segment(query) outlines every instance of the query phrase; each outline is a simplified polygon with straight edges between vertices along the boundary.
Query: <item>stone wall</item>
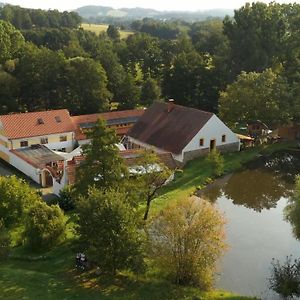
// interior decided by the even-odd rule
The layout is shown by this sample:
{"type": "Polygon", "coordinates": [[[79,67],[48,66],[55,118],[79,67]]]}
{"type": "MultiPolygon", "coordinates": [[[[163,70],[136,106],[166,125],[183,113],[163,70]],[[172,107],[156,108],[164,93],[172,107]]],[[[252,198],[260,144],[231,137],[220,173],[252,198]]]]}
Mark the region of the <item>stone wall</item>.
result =
{"type": "Polygon", "coordinates": [[[189,161],[201,156],[207,155],[209,152],[209,148],[204,148],[206,149],[201,149],[185,152],[184,153],[183,158],[184,156],[183,160],[183,164],[187,163],[189,161]]]}
{"type": "Polygon", "coordinates": [[[240,143],[238,142],[236,143],[234,143],[222,145],[217,147],[217,150],[221,152],[221,153],[232,152],[236,152],[240,150],[240,143]]]}
{"type": "MultiPolygon", "coordinates": [[[[210,149],[208,148],[204,148],[206,149],[200,149],[187,152],[184,152],[184,160],[182,164],[179,165],[182,166],[187,163],[187,162],[196,158],[199,157],[206,155],[210,152],[210,149]]],[[[239,146],[240,148],[239,142],[235,143],[232,143],[219,146],[216,147],[218,151],[219,151],[222,153],[231,152],[235,152],[239,151],[239,146]]]]}

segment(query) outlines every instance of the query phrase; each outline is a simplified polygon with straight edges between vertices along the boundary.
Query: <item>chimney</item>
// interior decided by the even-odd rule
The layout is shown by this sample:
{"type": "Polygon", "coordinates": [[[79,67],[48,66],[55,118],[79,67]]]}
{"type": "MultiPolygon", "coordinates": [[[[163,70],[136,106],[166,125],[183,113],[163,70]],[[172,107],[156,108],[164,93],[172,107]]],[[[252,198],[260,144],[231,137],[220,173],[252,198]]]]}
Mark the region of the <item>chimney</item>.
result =
{"type": "Polygon", "coordinates": [[[173,110],[174,106],[174,99],[169,99],[167,106],[167,112],[169,113],[173,110]]]}

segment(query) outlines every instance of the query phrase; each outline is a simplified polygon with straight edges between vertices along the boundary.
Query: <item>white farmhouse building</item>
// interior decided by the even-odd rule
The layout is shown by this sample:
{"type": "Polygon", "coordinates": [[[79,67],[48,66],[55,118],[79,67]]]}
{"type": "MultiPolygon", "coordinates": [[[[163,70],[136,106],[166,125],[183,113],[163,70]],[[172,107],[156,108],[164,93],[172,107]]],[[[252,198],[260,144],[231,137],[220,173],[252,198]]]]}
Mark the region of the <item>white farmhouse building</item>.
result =
{"type": "Polygon", "coordinates": [[[171,101],[168,103],[155,103],[149,108],[145,112],[135,125],[132,127],[124,141],[128,149],[137,148],[150,148],[157,152],[171,152],[175,160],[180,164],[184,164],[188,161],[199,156],[206,154],[213,149],[217,149],[222,152],[231,151],[239,151],[240,147],[240,142],[236,134],[231,131],[215,114],[178,105],[176,105],[171,101]]]}

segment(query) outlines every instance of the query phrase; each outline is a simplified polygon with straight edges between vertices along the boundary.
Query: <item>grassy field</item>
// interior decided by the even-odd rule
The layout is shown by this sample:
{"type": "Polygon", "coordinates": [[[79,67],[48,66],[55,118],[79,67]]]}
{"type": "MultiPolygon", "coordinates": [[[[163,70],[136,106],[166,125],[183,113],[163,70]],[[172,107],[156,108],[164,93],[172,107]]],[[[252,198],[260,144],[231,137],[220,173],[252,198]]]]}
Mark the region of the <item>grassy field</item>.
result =
{"type": "MultiPolygon", "coordinates": [[[[71,300],[75,299],[96,300],[114,299],[112,300],[164,299],[168,300],[175,299],[188,299],[219,300],[223,299],[232,300],[245,300],[254,299],[235,295],[226,292],[218,291],[203,293],[199,290],[194,288],[187,288],[175,286],[163,279],[158,272],[150,267],[146,275],[137,277],[131,274],[120,274],[115,278],[106,278],[95,276],[94,272],[79,274],[74,268],[74,257],[76,242],[72,229],[72,222],[70,222],[66,242],[50,252],[33,254],[21,247],[14,248],[10,259],[0,264],[0,299],[10,300],[19,299],[38,299],[53,300],[60,299],[71,300]]],[[[153,203],[152,214],[163,208],[167,203],[192,194],[197,186],[203,186],[208,177],[212,177],[213,171],[208,163],[203,157],[189,163],[179,177],[170,185],[164,188],[159,197],[153,203]]],[[[291,147],[295,145],[281,143],[263,147],[254,148],[238,153],[230,153],[225,155],[225,172],[229,173],[242,167],[244,163],[254,159],[262,154],[269,155],[276,151],[291,147]]]]}
{"type": "MultiPolygon", "coordinates": [[[[204,186],[207,178],[213,179],[213,170],[205,158],[198,158],[188,163],[185,167],[182,173],[177,176],[173,182],[161,190],[160,195],[153,201],[152,208],[152,212],[154,213],[162,209],[165,205],[171,201],[175,201],[193,194],[195,191],[196,187],[204,186]]],[[[254,159],[260,155],[268,155],[281,150],[295,147],[295,143],[275,143],[277,144],[268,145],[252,148],[236,153],[228,153],[224,155],[225,163],[225,175],[239,169],[246,163],[254,159]]]]}
{"type": "MultiPolygon", "coordinates": [[[[86,30],[94,32],[98,35],[99,35],[99,33],[106,31],[108,27],[108,25],[104,24],[92,24],[82,23],[81,26],[84,30],[86,30]]],[[[133,34],[133,32],[132,31],[128,31],[120,30],[120,35],[121,39],[126,39],[128,36],[133,34]]]]}
{"type": "Polygon", "coordinates": [[[185,288],[176,286],[169,283],[152,274],[139,278],[129,274],[119,274],[115,279],[109,278],[97,277],[92,273],[78,273],[73,266],[73,254],[71,250],[73,244],[65,243],[64,245],[51,252],[44,254],[45,258],[38,260],[31,260],[26,256],[21,259],[17,257],[1,263],[0,272],[0,299],[11,300],[19,299],[68,300],[78,299],[91,300],[101,300],[110,299],[114,300],[163,299],[167,300],[176,299],[183,299],[187,300],[198,299],[209,300],[213,299],[242,300],[253,299],[251,298],[236,296],[227,292],[217,291],[209,293],[202,293],[198,290],[194,288],[185,288]]]}

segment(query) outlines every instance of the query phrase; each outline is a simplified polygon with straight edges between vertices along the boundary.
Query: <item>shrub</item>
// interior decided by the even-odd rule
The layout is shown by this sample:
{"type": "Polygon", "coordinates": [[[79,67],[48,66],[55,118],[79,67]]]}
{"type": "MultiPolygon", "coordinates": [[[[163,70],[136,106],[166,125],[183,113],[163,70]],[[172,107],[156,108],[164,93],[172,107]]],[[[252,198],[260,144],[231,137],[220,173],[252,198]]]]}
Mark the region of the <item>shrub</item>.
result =
{"type": "Polygon", "coordinates": [[[74,195],[74,191],[72,187],[68,185],[61,190],[59,194],[58,205],[59,203],[60,208],[67,212],[68,211],[73,210],[75,207],[74,195]]]}
{"type": "Polygon", "coordinates": [[[42,248],[43,249],[49,249],[59,243],[63,240],[65,236],[65,232],[66,220],[62,211],[58,205],[53,206],[49,206],[44,202],[38,202],[29,210],[25,220],[25,228],[23,234],[27,245],[34,249],[42,248]]]}
{"type": "Polygon", "coordinates": [[[37,202],[40,202],[41,200],[36,191],[28,185],[25,181],[14,176],[8,177],[0,176],[0,220],[1,218],[5,227],[9,228],[10,225],[18,223],[22,220],[24,214],[30,206],[37,202]]]}
{"type": "Polygon", "coordinates": [[[288,256],[285,262],[281,265],[278,260],[276,262],[273,258],[272,265],[272,273],[269,279],[269,287],[274,291],[280,295],[285,299],[292,298],[300,296],[300,260],[298,259],[292,260],[292,256],[288,256]]]}
{"type": "Polygon", "coordinates": [[[4,223],[1,219],[0,221],[0,260],[6,259],[9,254],[10,250],[10,236],[8,232],[4,226],[4,223]]]}
{"type": "Polygon", "coordinates": [[[224,173],[224,159],[220,153],[220,152],[215,149],[213,149],[209,154],[207,157],[207,159],[212,165],[214,171],[214,175],[219,177],[220,176],[224,173]]]}
{"type": "Polygon", "coordinates": [[[225,247],[224,238],[224,220],[221,214],[209,203],[203,200],[198,200],[186,199],[179,202],[169,205],[159,216],[154,219],[149,228],[149,235],[152,253],[154,259],[169,275],[175,283],[185,285],[196,285],[203,289],[211,288],[216,261],[222,253],[225,247]]]}

